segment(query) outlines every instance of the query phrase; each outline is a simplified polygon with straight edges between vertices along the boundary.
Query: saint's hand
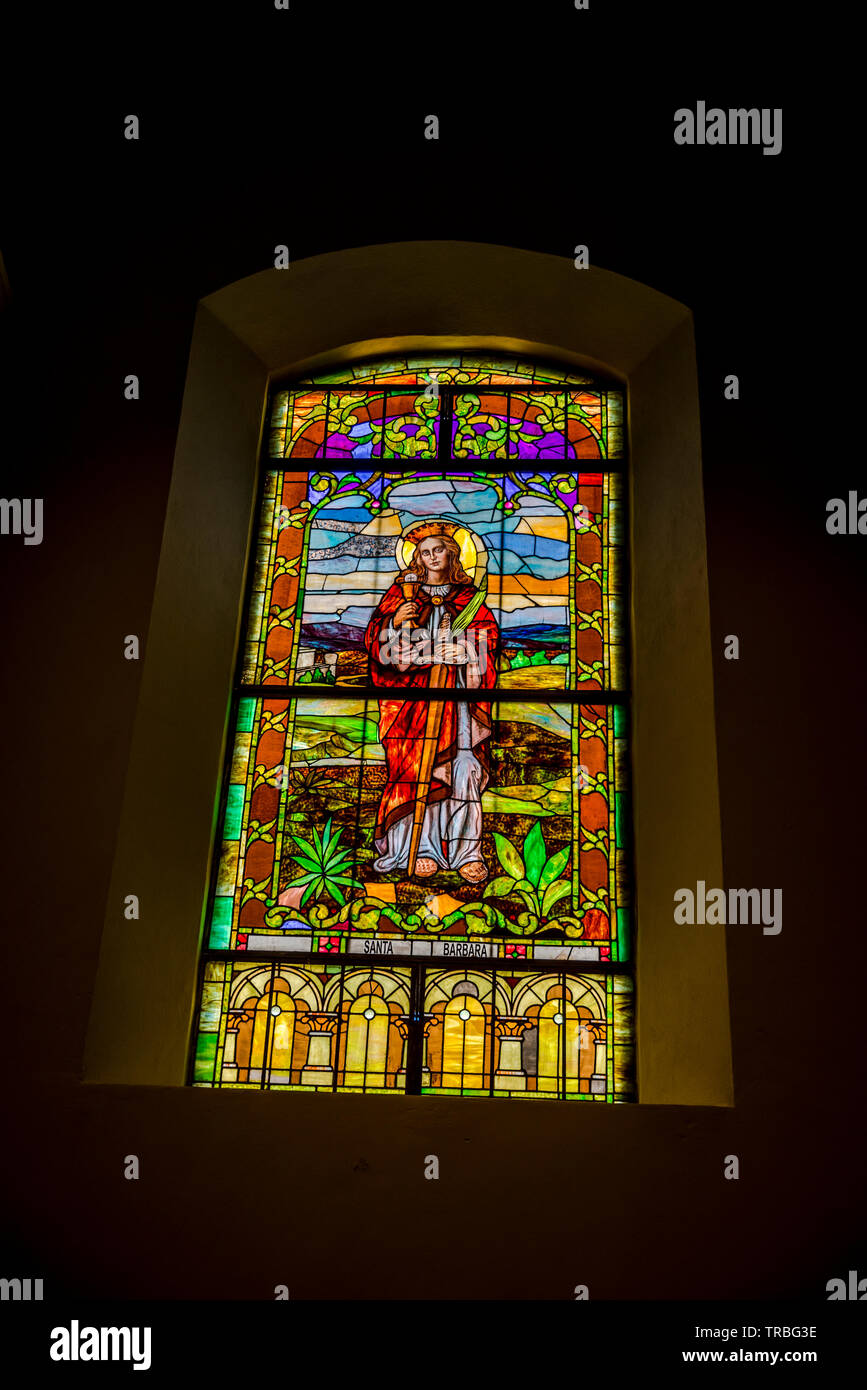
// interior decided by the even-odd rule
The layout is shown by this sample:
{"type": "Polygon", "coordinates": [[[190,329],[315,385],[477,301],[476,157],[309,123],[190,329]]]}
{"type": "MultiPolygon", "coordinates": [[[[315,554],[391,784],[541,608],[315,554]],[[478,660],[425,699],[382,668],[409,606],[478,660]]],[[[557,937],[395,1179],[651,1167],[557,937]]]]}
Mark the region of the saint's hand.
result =
{"type": "Polygon", "coordinates": [[[407,622],[415,622],[418,616],[419,610],[419,606],[417,602],[413,600],[407,600],[400,604],[395,613],[393,619],[393,623],[395,627],[403,626],[407,622]]]}
{"type": "Polygon", "coordinates": [[[468,660],[467,646],[465,641],[450,639],[443,639],[435,643],[433,651],[433,663],[439,665],[465,665],[468,660]]]}

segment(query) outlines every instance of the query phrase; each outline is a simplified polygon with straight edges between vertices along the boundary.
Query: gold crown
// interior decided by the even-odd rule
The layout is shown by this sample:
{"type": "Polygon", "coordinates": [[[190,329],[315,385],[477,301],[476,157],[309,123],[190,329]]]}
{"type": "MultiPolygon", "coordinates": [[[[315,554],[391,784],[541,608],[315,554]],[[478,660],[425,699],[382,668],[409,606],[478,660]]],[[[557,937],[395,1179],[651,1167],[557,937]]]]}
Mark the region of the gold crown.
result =
{"type": "Polygon", "coordinates": [[[417,544],[429,537],[440,537],[444,536],[453,538],[459,528],[457,525],[443,522],[427,522],[406,533],[405,540],[417,544]]]}

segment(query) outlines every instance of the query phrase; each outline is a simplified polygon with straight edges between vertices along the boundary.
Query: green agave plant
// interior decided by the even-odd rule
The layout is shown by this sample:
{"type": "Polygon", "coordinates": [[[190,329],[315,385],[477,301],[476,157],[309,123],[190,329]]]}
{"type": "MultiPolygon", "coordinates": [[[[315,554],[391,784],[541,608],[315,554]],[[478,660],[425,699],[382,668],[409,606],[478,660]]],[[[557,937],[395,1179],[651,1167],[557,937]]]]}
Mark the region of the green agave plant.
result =
{"type": "MultiPolygon", "coordinates": [[[[520,850],[504,835],[494,831],[495,846],[500,865],[506,872],[492,881],[484,891],[483,898],[521,897],[528,909],[528,920],[523,925],[534,932],[546,924],[556,904],[571,892],[571,880],[563,877],[571,852],[568,846],[549,856],[538,820],[528,833],[520,850]]],[[[573,919],[557,919],[558,926],[562,922],[569,924],[573,919]]]]}
{"type": "Polygon", "coordinates": [[[352,858],[350,850],[338,847],[343,828],[332,834],[332,819],[329,818],[321,838],[314,826],[312,840],[306,840],[296,835],[291,837],[298,846],[300,852],[289,857],[305,871],[300,877],[292,881],[292,887],[306,885],[300,901],[302,908],[309,899],[317,900],[324,895],[331,896],[342,908],[347,900],[343,889],[352,887],[359,888],[363,886],[351,876],[352,858]]]}

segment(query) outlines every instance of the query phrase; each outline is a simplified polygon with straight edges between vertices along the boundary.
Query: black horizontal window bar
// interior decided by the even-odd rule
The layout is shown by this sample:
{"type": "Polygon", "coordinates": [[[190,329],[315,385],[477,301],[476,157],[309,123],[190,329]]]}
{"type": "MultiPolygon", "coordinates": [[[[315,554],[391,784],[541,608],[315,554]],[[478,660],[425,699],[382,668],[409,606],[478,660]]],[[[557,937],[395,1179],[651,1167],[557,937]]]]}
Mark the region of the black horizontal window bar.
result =
{"type": "Polygon", "coordinates": [[[496,687],[491,690],[452,688],[433,689],[425,687],[400,690],[389,687],[322,685],[312,683],[308,685],[240,685],[237,689],[238,698],[310,699],[362,699],[373,702],[383,699],[399,698],[420,702],[432,701],[441,702],[446,701],[493,704],[497,705],[519,703],[558,703],[600,705],[626,704],[630,698],[627,691],[576,691],[559,687],[506,690],[496,687]]]}

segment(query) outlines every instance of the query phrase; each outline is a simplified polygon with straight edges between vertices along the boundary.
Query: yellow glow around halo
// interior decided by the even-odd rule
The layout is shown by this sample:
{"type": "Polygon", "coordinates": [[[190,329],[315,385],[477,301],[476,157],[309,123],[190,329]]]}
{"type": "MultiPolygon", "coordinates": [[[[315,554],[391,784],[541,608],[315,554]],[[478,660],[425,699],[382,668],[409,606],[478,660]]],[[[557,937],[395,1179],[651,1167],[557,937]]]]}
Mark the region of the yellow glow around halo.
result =
{"type": "MultiPolygon", "coordinates": [[[[466,528],[458,527],[454,533],[454,538],[460,546],[461,563],[466,573],[476,579],[475,571],[478,557],[477,548],[472,537],[466,528]]],[[[397,548],[397,559],[402,570],[408,568],[414,548],[414,543],[407,540],[406,533],[415,529],[425,523],[416,519],[406,530],[397,548]]],[[[430,518],[431,522],[441,521],[441,518],[430,518]]]]}

